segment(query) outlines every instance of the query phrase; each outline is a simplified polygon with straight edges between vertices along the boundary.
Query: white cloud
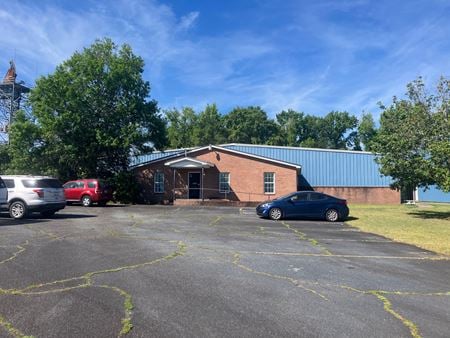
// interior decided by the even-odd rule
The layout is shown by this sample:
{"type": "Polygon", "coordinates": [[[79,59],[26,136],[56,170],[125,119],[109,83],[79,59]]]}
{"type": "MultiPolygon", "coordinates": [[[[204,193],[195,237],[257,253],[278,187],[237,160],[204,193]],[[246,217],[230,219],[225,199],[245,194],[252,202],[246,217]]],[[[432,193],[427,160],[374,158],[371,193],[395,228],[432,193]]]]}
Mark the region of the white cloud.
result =
{"type": "Polygon", "coordinates": [[[199,16],[199,12],[191,12],[186,15],[180,18],[179,30],[186,30],[192,27],[195,23],[199,16]]]}
{"type": "MultiPolygon", "coordinates": [[[[248,23],[243,29],[237,24],[219,32],[198,31],[197,27],[208,14],[195,9],[178,15],[171,7],[156,0],[123,0],[100,2],[80,2],[75,11],[53,5],[35,4],[30,1],[12,1],[0,9],[0,73],[6,72],[9,59],[15,56],[20,79],[32,83],[38,76],[52,72],[57,65],[72,55],[74,51],[90,45],[96,38],[110,37],[118,43],[129,43],[137,54],[142,56],[146,62],[145,77],[152,83],[152,94],[164,108],[187,105],[202,110],[207,103],[216,102],[223,111],[237,105],[260,105],[273,115],[283,109],[291,108],[315,114],[324,114],[331,110],[346,110],[358,114],[363,110],[373,111],[378,101],[388,102],[393,95],[401,95],[407,82],[420,75],[426,75],[431,82],[450,68],[448,36],[450,29],[445,12],[416,18],[413,22],[396,11],[392,11],[390,2],[346,1],[319,1],[313,5],[295,2],[289,3],[295,8],[284,14],[283,20],[266,29],[248,23]],[[344,20],[335,20],[340,14],[356,21],[351,24],[344,20]]],[[[408,7],[413,11],[417,2],[408,7]]],[[[269,19],[273,13],[265,13],[269,19]]]]}

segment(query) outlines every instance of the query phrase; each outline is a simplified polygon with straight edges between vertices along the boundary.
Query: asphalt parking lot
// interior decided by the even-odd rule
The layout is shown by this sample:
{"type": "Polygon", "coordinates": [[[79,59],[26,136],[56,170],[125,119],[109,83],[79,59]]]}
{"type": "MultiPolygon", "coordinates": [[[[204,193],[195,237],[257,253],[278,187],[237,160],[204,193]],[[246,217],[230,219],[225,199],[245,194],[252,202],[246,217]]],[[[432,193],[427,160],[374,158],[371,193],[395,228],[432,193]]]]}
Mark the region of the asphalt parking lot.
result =
{"type": "Polygon", "coordinates": [[[436,255],[412,246],[396,243],[382,237],[361,232],[342,223],[332,223],[290,220],[277,222],[258,218],[252,208],[179,208],[171,206],[110,206],[106,208],[70,206],[51,219],[10,220],[6,214],[0,216],[0,337],[118,337],[182,336],[187,337],[213,336],[220,337],[290,336],[313,337],[450,337],[450,257],[436,255]]]}

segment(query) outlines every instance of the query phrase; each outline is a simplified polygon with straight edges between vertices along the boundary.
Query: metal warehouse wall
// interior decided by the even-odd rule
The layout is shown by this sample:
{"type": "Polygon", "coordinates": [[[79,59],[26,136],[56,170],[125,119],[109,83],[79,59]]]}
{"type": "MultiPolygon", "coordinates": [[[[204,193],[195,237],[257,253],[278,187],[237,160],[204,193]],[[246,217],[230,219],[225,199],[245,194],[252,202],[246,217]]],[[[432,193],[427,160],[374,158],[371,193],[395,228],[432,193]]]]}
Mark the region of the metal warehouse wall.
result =
{"type": "Polygon", "coordinates": [[[381,176],[378,164],[374,161],[375,157],[373,154],[366,152],[342,151],[335,151],[304,148],[261,146],[234,144],[229,144],[222,147],[292,163],[297,164],[302,166],[302,174],[308,183],[312,186],[322,186],[371,187],[388,187],[392,181],[390,177],[381,176]]]}
{"type": "Polygon", "coordinates": [[[425,190],[419,189],[417,192],[418,201],[427,202],[445,202],[450,203],[450,193],[446,193],[440,190],[435,186],[431,186],[428,190],[423,191],[425,190]]]}

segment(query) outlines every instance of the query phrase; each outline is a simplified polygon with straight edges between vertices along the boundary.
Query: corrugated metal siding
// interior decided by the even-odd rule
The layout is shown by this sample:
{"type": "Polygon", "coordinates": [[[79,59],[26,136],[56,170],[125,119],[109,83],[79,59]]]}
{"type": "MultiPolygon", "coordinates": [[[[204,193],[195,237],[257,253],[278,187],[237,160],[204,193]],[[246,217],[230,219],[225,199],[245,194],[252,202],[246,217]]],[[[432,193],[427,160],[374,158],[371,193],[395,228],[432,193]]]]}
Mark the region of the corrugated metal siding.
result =
{"type": "Polygon", "coordinates": [[[440,190],[435,186],[431,186],[428,190],[425,190],[419,189],[417,193],[418,193],[418,201],[429,202],[443,202],[450,203],[450,193],[446,193],[440,190]]]}
{"type": "Polygon", "coordinates": [[[161,158],[165,157],[169,157],[173,155],[180,154],[184,153],[184,149],[177,149],[175,150],[171,150],[163,152],[154,152],[154,153],[137,156],[131,158],[131,162],[130,165],[131,167],[145,163],[161,158]]]}
{"type": "Polygon", "coordinates": [[[291,163],[297,164],[302,166],[302,174],[307,181],[312,186],[332,186],[365,187],[386,187],[390,185],[391,178],[380,175],[378,164],[375,161],[375,155],[363,152],[327,151],[310,149],[277,147],[270,147],[246,145],[226,145],[223,147],[235,150],[291,163]]]}

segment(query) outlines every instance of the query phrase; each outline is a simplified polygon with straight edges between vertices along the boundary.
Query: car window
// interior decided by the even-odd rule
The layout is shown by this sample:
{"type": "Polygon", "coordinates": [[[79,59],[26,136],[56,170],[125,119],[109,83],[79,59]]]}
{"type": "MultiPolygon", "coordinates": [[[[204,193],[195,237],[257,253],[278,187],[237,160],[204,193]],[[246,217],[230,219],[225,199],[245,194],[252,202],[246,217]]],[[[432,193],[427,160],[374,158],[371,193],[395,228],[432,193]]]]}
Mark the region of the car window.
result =
{"type": "Polygon", "coordinates": [[[308,193],[299,193],[292,196],[291,200],[296,201],[304,201],[308,200],[308,193]]]}
{"type": "Polygon", "coordinates": [[[3,180],[0,178],[0,188],[6,188],[6,186],[3,180]]]}
{"type": "Polygon", "coordinates": [[[78,183],[77,181],[77,188],[85,188],[85,186],[84,182],[79,181],[78,183]]]}
{"type": "Polygon", "coordinates": [[[77,185],[76,184],[75,182],[67,182],[69,183],[65,183],[63,186],[63,188],[67,189],[72,188],[73,188],[77,185]]]}
{"type": "Polygon", "coordinates": [[[7,188],[13,188],[15,187],[15,183],[13,179],[5,179],[3,180],[7,188]]]}
{"type": "Polygon", "coordinates": [[[91,181],[92,182],[88,182],[88,187],[91,188],[95,188],[96,187],[96,183],[91,181]]]}
{"type": "Polygon", "coordinates": [[[23,179],[22,182],[23,186],[27,188],[62,188],[61,184],[58,180],[54,179],[23,179]]]}
{"type": "Polygon", "coordinates": [[[313,201],[319,200],[323,200],[327,198],[326,195],[321,194],[317,193],[310,193],[310,200],[313,201]]]}

